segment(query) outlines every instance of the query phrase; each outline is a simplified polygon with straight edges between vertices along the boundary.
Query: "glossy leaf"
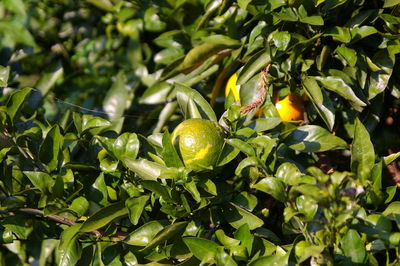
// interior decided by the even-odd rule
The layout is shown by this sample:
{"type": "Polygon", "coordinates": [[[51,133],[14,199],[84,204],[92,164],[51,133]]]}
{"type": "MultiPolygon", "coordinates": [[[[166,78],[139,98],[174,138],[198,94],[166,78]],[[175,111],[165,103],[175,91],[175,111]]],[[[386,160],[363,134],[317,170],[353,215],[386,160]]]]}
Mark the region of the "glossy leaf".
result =
{"type": "Polygon", "coordinates": [[[146,159],[142,159],[134,160],[125,156],[123,159],[124,164],[131,170],[140,176],[139,177],[145,180],[155,180],[159,178],[164,179],[173,179],[175,178],[180,174],[176,168],[169,168],[165,166],[155,162],[150,161],[146,159]]]}
{"type": "Polygon", "coordinates": [[[264,224],[264,222],[259,218],[258,217],[233,203],[229,203],[221,209],[222,214],[223,216],[233,227],[238,229],[240,227],[244,224],[248,224],[250,230],[256,229],[264,224]]]}
{"type": "Polygon", "coordinates": [[[286,198],[286,192],[285,194],[284,184],[279,179],[272,177],[265,177],[253,186],[253,188],[257,189],[271,195],[272,196],[276,199],[282,202],[284,202],[286,198]]]}
{"type": "Polygon", "coordinates": [[[98,229],[108,224],[115,219],[124,216],[128,214],[128,210],[125,206],[125,203],[121,201],[107,206],[101,209],[88,218],[82,225],[80,229],[79,228],[80,232],[90,232],[90,231],[98,229]]]}
{"type": "Polygon", "coordinates": [[[373,145],[370,139],[370,135],[364,126],[357,117],[355,124],[354,139],[351,148],[351,168],[364,183],[370,179],[370,175],[375,161],[375,154],[373,145]]]}
{"type": "Polygon", "coordinates": [[[366,104],[361,100],[357,97],[353,90],[342,78],[334,76],[329,76],[325,77],[315,77],[315,79],[319,81],[323,87],[334,92],[335,92],[347,100],[352,104],[352,106],[356,108],[365,106],[366,104]]]}
{"type": "Polygon", "coordinates": [[[298,151],[307,152],[318,152],[330,150],[335,149],[343,149],[347,148],[347,143],[342,139],[329,133],[329,131],[318,126],[312,125],[303,126],[296,129],[286,137],[284,141],[290,148],[298,151]]]}
{"type": "Polygon", "coordinates": [[[206,239],[191,237],[184,237],[183,240],[195,257],[204,262],[211,262],[216,259],[215,258],[218,252],[218,248],[219,246],[214,242],[206,239]]]}
{"type": "Polygon", "coordinates": [[[7,113],[11,120],[14,120],[16,115],[20,111],[23,106],[24,102],[26,101],[32,90],[31,88],[24,88],[24,89],[14,92],[10,97],[7,103],[7,113]]]}
{"type": "Polygon", "coordinates": [[[146,205],[147,201],[149,200],[149,196],[143,196],[136,198],[132,198],[128,199],[125,201],[125,205],[128,210],[129,219],[130,219],[133,225],[137,225],[137,224],[139,221],[140,217],[142,214],[143,210],[146,205]]]}
{"type": "Polygon", "coordinates": [[[151,221],[147,223],[138,228],[131,233],[130,233],[128,237],[124,239],[124,243],[125,242],[130,245],[139,246],[145,246],[164,228],[165,224],[165,222],[155,221],[151,221]]]}
{"type": "Polygon", "coordinates": [[[24,174],[27,176],[34,186],[38,188],[43,194],[50,195],[52,192],[52,188],[55,182],[55,180],[48,174],[43,172],[35,171],[24,171],[24,174]]]}
{"type": "Polygon", "coordinates": [[[64,266],[71,265],[75,265],[80,258],[82,254],[82,249],[81,245],[78,241],[81,224],[77,224],[65,229],[61,235],[60,239],[60,243],[58,247],[58,251],[56,259],[58,265],[62,265],[64,266]]]}
{"type": "Polygon", "coordinates": [[[171,141],[171,136],[168,131],[164,131],[162,142],[163,146],[162,155],[166,164],[166,166],[171,167],[184,167],[183,163],[171,141]]]}
{"type": "Polygon", "coordinates": [[[178,222],[167,226],[158,233],[155,238],[152,239],[146,246],[142,251],[150,250],[160,244],[173,238],[183,232],[183,231],[187,224],[187,222],[178,222]]]}
{"type": "Polygon", "coordinates": [[[175,84],[178,102],[183,113],[186,119],[191,118],[200,118],[207,119],[213,121],[218,121],[213,110],[206,100],[195,90],[192,89],[181,84],[175,84]],[[194,114],[198,114],[195,117],[194,114]]]}
{"type": "Polygon", "coordinates": [[[59,163],[59,155],[61,155],[61,151],[64,141],[63,137],[60,131],[60,129],[58,125],[54,125],[47,134],[40,148],[39,154],[39,158],[41,162],[45,164],[49,170],[50,171],[52,171],[56,169],[59,163]]]}

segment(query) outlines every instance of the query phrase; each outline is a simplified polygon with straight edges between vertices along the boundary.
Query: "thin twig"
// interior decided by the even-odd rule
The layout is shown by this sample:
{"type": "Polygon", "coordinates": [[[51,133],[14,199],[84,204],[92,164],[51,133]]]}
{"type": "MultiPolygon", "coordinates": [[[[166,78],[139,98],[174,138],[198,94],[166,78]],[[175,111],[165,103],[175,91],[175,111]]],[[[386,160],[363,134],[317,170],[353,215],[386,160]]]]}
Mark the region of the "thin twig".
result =
{"type": "MultiPolygon", "coordinates": [[[[38,209],[28,208],[21,208],[15,211],[31,215],[37,215],[42,216],[49,219],[59,223],[64,224],[71,226],[77,224],[77,223],[69,219],[62,216],[57,215],[53,215],[53,214],[45,216],[44,213],[44,211],[38,209]]],[[[93,230],[89,232],[93,234],[98,238],[102,237],[102,233],[98,230],[93,230]]]]}

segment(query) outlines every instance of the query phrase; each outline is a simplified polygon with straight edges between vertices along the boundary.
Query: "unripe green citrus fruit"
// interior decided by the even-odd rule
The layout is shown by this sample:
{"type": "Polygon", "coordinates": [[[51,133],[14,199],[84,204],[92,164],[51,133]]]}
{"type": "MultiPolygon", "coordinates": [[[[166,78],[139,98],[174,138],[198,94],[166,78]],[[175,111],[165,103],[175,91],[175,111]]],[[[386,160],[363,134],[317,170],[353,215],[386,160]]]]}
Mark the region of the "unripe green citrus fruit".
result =
{"type": "Polygon", "coordinates": [[[171,140],[181,157],[186,167],[194,171],[201,171],[213,169],[217,163],[224,144],[225,133],[221,126],[216,122],[197,118],[195,119],[188,119],[179,124],[174,130],[171,136],[171,140]]]}

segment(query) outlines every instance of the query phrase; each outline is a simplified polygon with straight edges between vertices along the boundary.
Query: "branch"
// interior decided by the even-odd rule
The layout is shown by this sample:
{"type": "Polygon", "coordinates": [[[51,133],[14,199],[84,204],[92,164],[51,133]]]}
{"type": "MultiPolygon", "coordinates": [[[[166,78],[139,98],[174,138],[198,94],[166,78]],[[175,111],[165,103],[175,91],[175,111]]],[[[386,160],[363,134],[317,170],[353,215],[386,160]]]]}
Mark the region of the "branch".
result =
{"type": "MultiPolygon", "coordinates": [[[[45,216],[43,211],[41,210],[30,208],[21,208],[15,211],[17,211],[18,212],[31,215],[37,215],[42,216],[49,219],[59,223],[64,224],[71,226],[77,224],[77,223],[69,219],[62,216],[56,215],[49,215],[45,216]]],[[[89,232],[93,234],[98,238],[102,237],[102,232],[101,232],[98,230],[94,230],[92,231],[89,232]]]]}

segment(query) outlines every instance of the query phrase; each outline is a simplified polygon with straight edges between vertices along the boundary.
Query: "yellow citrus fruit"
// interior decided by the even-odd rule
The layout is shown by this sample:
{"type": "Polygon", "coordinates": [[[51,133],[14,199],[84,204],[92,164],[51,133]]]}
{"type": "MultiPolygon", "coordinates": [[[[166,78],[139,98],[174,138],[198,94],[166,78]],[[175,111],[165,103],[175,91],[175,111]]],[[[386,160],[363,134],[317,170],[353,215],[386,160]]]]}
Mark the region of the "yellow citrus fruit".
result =
{"type": "Polygon", "coordinates": [[[194,119],[189,119],[184,121],[177,126],[172,133],[171,140],[181,157],[186,167],[191,169],[194,171],[198,171],[211,170],[217,163],[224,144],[225,133],[221,126],[216,122],[196,118],[194,119]]]}
{"type": "Polygon", "coordinates": [[[304,107],[304,103],[302,98],[298,95],[294,93],[291,93],[283,99],[282,100],[278,100],[275,104],[275,106],[280,116],[283,121],[290,121],[301,120],[303,119],[304,107]]]}
{"type": "Polygon", "coordinates": [[[232,92],[235,101],[238,101],[240,97],[239,94],[239,90],[237,87],[236,82],[237,84],[238,75],[235,73],[229,78],[225,88],[225,97],[227,97],[231,91],[231,94],[232,92]]]}

